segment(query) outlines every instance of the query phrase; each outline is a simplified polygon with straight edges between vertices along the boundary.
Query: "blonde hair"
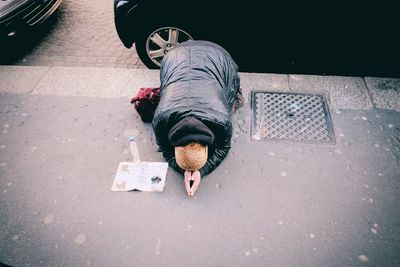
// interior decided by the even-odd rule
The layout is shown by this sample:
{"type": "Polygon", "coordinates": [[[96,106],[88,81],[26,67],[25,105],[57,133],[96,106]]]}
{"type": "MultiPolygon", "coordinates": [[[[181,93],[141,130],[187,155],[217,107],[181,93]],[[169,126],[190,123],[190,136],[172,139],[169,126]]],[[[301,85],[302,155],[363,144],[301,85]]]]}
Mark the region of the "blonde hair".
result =
{"type": "Polygon", "coordinates": [[[179,146],[175,147],[175,155],[176,161],[179,167],[186,171],[195,171],[200,169],[206,164],[208,156],[208,147],[198,143],[193,142],[183,146],[179,146]]]}

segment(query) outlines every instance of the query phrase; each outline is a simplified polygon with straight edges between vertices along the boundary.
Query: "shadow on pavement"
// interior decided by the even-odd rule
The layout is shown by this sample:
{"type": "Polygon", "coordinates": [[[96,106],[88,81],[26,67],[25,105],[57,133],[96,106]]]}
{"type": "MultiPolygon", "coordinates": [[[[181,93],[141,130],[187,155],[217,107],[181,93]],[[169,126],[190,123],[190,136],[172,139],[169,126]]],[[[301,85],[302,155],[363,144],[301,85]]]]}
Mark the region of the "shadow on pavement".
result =
{"type": "Polygon", "coordinates": [[[0,65],[19,65],[23,62],[23,58],[28,55],[36,52],[43,46],[43,42],[45,42],[47,37],[51,35],[57,28],[60,20],[61,12],[57,11],[53,15],[44,22],[36,27],[20,29],[15,36],[2,41],[0,52],[0,65]]]}
{"type": "Polygon", "coordinates": [[[272,73],[289,74],[320,75],[348,76],[371,77],[377,77],[400,78],[400,67],[398,55],[387,53],[383,49],[378,52],[374,51],[359,51],[337,54],[326,52],[317,52],[303,51],[296,54],[285,53],[279,49],[266,58],[269,60],[264,61],[258,61],[253,60],[249,61],[239,59],[243,58],[242,54],[237,62],[240,72],[272,73]]]}

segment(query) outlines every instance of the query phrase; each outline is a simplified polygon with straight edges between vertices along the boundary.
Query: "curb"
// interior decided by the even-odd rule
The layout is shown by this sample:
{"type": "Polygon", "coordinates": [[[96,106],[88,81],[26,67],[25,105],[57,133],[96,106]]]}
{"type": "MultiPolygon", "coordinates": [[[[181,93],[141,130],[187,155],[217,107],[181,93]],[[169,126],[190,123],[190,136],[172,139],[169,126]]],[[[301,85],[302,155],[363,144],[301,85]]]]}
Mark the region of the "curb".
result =
{"type": "MultiPolygon", "coordinates": [[[[30,66],[0,66],[0,92],[40,95],[75,96],[116,98],[117,97],[133,97],[140,87],[159,87],[159,70],[139,69],[109,68],[81,67],[52,67],[30,66]]],[[[252,90],[256,90],[276,92],[321,93],[326,95],[332,109],[353,109],[368,110],[374,108],[385,109],[400,112],[400,79],[388,78],[330,76],[279,74],[247,73],[240,72],[241,84],[244,94],[248,96],[252,90]]]]}

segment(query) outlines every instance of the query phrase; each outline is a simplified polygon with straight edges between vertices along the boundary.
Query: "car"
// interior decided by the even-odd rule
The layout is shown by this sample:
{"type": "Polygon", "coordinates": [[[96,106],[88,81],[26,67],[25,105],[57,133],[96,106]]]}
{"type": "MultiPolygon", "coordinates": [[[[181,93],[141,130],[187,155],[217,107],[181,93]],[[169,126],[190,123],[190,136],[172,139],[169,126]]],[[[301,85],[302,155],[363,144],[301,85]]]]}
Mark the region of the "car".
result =
{"type": "Polygon", "coordinates": [[[15,36],[20,32],[38,26],[51,16],[55,12],[63,0],[0,0],[0,39],[6,40],[15,36]]]}
{"type": "Polygon", "coordinates": [[[224,47],[232,56],[238,65],[240,71],[303,74],[375,76],[400,77],[399,43],[394,36],[398,33],[395,8],[376,4],[369,6],[365,3],[361,6],[342,5],[338,3],[330,5],[314,4],[297,1],[272,1],[260,6],[260,2],[248,1],[218,1],[204,0],[191,3],[181,0],[162,1],[158,0],[114,0],[114,21],[117,33],[125,47],[130,48],[135,47],[141,61],[151,69],[159,68],[164,55],[179,43],[193,39],[212,41],[224,47]]]}

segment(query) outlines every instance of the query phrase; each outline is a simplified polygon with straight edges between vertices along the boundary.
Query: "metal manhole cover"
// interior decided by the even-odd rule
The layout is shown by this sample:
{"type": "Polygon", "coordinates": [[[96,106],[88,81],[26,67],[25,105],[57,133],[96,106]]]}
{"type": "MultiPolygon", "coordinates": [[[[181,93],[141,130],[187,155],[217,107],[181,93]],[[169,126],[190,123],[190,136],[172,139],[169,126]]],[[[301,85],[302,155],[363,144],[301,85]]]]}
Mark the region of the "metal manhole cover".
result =
{"type": "Polygon", "coordinates": [[[251,132],[253,140],[261,140],[300,141],[324,143],[335,143],[335,139],[329,110],[324,96],[316,94],[284,93],[265,92],[252,91],[252,107],[253,111],[251,132]]]}

